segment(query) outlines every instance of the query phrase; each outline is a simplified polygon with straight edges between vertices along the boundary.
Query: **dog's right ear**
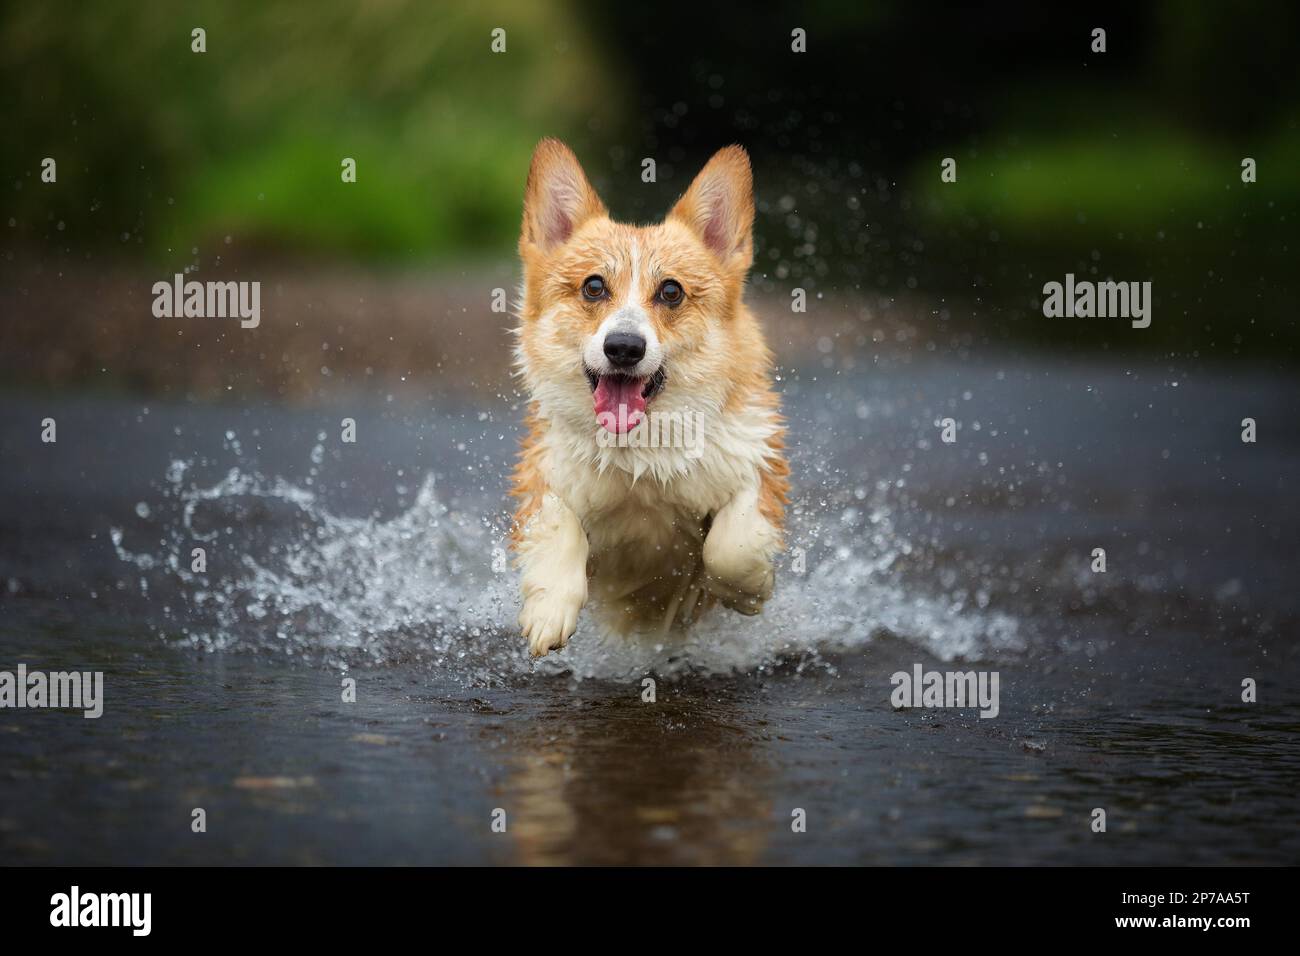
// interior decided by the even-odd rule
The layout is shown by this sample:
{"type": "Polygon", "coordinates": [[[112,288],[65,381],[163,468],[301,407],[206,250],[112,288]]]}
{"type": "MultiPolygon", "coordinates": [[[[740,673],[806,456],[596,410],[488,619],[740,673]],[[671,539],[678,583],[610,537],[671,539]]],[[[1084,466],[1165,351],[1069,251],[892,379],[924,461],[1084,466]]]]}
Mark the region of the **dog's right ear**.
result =
{"type": "Polygon", "coordinates": [[[525,189],[523,221],[520,240],[521,254],[530,246],[545,252],[566,241],[577,227],[591,217],[606,213],[605,207],[588,181],[575,155],[564,143],[551,137],[540,140],[534,151],[525,189]]]}

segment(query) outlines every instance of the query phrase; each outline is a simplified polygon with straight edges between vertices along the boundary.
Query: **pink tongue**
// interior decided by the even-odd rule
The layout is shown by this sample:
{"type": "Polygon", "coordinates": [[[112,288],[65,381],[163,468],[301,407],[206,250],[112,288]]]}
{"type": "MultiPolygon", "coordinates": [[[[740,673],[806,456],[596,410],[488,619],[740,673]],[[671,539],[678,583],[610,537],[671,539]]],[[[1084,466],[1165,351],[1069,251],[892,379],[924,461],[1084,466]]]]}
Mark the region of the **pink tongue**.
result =
{"type": "Polygon", "coordinates": [[[645,385],[644,380],[601,375],[594,393],[595,412],[598,423],[608,431],[618,434],[628,431],[636,426],[644,416],[646,403],[642,395],[645,385]]]}

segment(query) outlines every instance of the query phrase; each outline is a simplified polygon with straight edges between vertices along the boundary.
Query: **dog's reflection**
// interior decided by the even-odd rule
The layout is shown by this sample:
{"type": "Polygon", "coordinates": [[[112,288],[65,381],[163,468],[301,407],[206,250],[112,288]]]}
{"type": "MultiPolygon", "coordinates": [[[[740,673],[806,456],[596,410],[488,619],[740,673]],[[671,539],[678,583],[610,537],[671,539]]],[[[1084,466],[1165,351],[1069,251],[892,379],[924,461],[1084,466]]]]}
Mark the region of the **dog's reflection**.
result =
{"type": "Polygon", "coordinates": [[[768,793],[769,772],[761,758],[761,744],[745,715],[734,705],[695,686],[689,695],[678,696],[685,688],[660,684],[657,703],[643,702],[638,685],[585,684],[553,706],[521,736],[515,738],[517,769],[510,775],[502,798],[509,807],[509,828],[521,862],[532,864],[656,864],[741,865],[757,862],[775,823],[768,793]]]}

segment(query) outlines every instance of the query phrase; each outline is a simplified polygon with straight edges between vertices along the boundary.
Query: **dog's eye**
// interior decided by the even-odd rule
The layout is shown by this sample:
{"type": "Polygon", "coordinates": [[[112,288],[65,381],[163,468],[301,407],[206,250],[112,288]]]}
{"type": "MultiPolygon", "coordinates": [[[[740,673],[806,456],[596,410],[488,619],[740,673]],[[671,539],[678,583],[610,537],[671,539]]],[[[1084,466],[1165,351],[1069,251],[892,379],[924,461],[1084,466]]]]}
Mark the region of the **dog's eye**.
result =
{"type": "Polygon", "coordinates": [[[684,299],[684,291],[679,283],[674,280],[669,279],[664,281],[661,285],[658,292],[658,298],[665,304],[671,306],[676,306],[684,299]]]}
{"type": "Polygon", "coordinates": [[[602,277],[593,275],[585,280],[581,290],[584,298],[590,301],[597,301],[606,297],[607,289],[604,281],[602,277]]]}

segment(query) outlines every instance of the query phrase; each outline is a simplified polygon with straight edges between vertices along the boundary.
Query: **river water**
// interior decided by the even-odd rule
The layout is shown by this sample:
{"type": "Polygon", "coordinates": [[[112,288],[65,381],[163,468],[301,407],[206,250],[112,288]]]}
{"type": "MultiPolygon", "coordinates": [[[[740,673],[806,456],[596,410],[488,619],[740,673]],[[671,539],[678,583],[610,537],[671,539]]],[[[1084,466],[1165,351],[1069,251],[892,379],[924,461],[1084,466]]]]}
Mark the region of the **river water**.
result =
{"type": "Polygon", "coordinates": [[[503,564],[505,481],[522,416],[517,400],[443,397],[422,407],[372,394],[324,408],[158,403],[114,395],[6,394],[0,426],[0,669],[104,671],[104,716],[94,721],[68,710],[0,710],[0,861],[7,863],[758,863],[1187,864],[1300,862],[1300,695],[1295,574],[1300,385],[1265,371],[1125,358],[1099,362],[1010,354],[879,359],[848,369],[809,365],[782,373],[796,487],[775,599],[758,619],[716,610],[686,638],[655,645],[602,636],[586,618],[566,651],[535,664],[514,632],[517,580],[503,564]],[[923,669],[997,672],[1000,711],[891,707],[892,673],[923,669]],[[57,420],[57,443],[39,441],[44,418],[57,420]],[[1241,442],[1242,418],[1257,420],[1258,441],[1241,442]],[[356,419],[357,442],[340,441],[342,418],[356,419]],[[941,419],[953,418],[957,441],[941,441],[941,419]],[[206,571],[191,571],[193,548],[204,548],[206,571]],[[1105,548],[1106,572],[1093,571],[1093,549],[1105,548]]]}

